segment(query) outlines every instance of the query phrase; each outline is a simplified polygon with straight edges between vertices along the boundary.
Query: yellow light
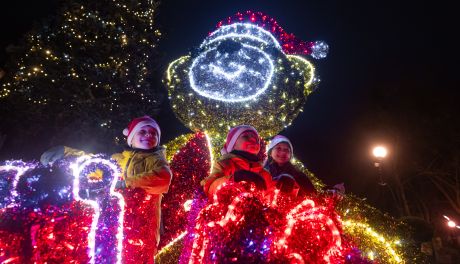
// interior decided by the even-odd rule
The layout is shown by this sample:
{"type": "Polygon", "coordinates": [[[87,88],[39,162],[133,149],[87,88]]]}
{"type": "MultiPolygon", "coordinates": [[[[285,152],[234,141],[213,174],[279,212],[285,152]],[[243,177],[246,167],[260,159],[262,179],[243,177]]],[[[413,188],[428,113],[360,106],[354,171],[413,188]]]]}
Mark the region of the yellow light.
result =
{"type": "MultiPolygon", "coordinates": [[[[382,256],[382,260],[384,258],[388,258],[390,263],[401,263],[402,259],[401,257],[388,241],[392,241],[387,239],[382,235],[377,232],[371,227],[367,223],[355,222],[351,220],[347,220],[342,222],[345,232],[349,234],[353,234],[353,236],[361,236],[361,240],[368,240],[373,243],[365,246],[371,246],[373,245],[379,248],[382,256]]],[[[375,254],[371,250],[372,254],[372,257],[375,258],[375,254]]],[[[399,239],[395,240],[399,242],[399,239]]]]}

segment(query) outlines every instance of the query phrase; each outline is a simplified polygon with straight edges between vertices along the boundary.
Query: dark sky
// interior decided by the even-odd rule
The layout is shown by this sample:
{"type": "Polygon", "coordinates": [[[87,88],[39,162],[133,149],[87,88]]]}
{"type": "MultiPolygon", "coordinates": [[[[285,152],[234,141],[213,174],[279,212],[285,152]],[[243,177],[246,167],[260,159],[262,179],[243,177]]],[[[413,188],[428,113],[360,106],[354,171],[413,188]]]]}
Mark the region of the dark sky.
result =
{"type": "MultiPolygon", "coordinates": [[[[377,189],[375,172],[372,167],[369,150],[372,144],[384,141],[385,135],[376,131],[366,131],[360,122],[374,110],[379,102],[375,91],[388,88],[407,89],[402,100],[417,101],[418,91],[428,92],[438,90],[454,95],[455,82],[458,76],[457,48],[453,39],[458,32],[454,27],[454,9],[441,1],[373,1],[253,1],[249,0],[191,1],[166,0],[161,4],[157,20],[164,36],[159,48],[164,57],[162,61],[169,61],[186,54],[200,43],[210,31],[214,30],[217,22],[240,11],[261,11],[276,19],[286,31],[305,41],[324,40],[330,45],[330,52],[327,58],[319,61],[313,61],[322,80],[317,90],[308,98],[304,111],[283,133],[293,141],[296,155],[320,178],[329,184],[345,182],[347,189],[362,195],[377,189]]],[[[33,22],[53,14],[58,4],[56,0],[40,1],[8,1],[8,5],[3,4],[0,22],[2,29],[0,65],[5,61],[4,48],[19,39],[32,26],[33,22]]],[[[159,119],[167,140],[187,131],[174,117],[167,107],[159,119]]]]}

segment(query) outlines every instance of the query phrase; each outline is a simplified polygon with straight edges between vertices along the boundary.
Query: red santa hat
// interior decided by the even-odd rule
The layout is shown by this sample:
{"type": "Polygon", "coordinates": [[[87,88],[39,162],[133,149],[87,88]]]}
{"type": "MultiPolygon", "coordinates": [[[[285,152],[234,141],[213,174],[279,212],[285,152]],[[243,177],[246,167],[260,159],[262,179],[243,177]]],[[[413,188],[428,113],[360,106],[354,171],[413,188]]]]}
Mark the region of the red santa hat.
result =
{"type": "Polygon", "coordinates": [[[235,144],[239,136],[243,133],[247,131],[251,131],[255,133],[259,139],[259,135],[257,131],[254,127],[247,125],[240,125],[235,127],[231,128],[227,136],[226,141],[223,148],[221,150],[221,154],[223,155],[229,153],[233,150],[235,144]]]}
{"type": "Polygon", "coordinates": [[[144,116],[133,119],[129,124],[128,127],[123,130],[123,134],[127,137],[127,143],[130,147],[132,144],[132,140],[134,136],[142,127],[147,125],[153,127],[156,131],[158,134],[158,145],[160,141],[161,132],[160,128],[156,121],[152,118],[146,115],[144,116]]]}
{"type": "Polygon", "coordinates": [[[276,135],[270,142],[267,149],[267,153],[271,153],[270,152],[274,147],[280,143],[287,143],[289,146],[290,150],[291,158],[293,157],[293,147],[290,141],[287,137],[280,135],[276,135]]]}

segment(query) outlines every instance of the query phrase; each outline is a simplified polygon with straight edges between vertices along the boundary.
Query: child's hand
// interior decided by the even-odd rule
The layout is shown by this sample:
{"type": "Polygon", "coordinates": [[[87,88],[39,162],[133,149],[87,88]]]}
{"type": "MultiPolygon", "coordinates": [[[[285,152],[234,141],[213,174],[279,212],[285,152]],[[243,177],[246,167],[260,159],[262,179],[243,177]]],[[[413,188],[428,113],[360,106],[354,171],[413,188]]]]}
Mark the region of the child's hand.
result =
{"type": "Polygon", "coordinates": [[[345,188],[344,183],[339,183],[341,184],[337,184],[333,186],[333,189],[337,191],[339,194],[344,195],[345,193],[345,188]]]}
{"type": "Polygon", "coordinates": [[[286,193],[291,193],[293,190],[296,182],[292,175],[287,174],[283,174],[276,177],[273,180],[277,182],[276,186],[281,192],[286,193]]]}
{"type": "Polygon", "coordinates": [[[46,166],[53,163],[58,160],[64,157],[64,150],[65,150],[64,146],[56,146],[46,151],[41,155],[40,160],[41,163],[46,166]]]}
{"type": "Polygon", "coordinates": [[[244,170],[239,170],[234,173],[234,177],[233,177],[235,182],[239,182],[244,181],[255,184],[257,189],[262,190],[266,190],[267,188],[266,184],[263,178],[259,175],[253,172],[244,170]]]}
{"type": "Polygon", "coordinates": [[[328,194],[332,196],[334,198],[338,200],[341,200],[345,194],[345,190],[344,183],[340,183],[326,189],[326,194],[328,194]]]}

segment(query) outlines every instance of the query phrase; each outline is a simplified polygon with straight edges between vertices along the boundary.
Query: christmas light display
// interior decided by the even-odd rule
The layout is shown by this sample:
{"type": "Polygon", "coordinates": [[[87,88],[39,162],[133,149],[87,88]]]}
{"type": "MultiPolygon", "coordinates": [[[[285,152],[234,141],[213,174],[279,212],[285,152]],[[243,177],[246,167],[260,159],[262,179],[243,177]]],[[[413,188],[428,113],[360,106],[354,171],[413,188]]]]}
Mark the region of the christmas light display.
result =
{"type": "MultiPolygon", "coordinates": [[[[85,5],[77,3],[66,6],[62,16],[57,19],[60,23],[52,34],[48,32],[40,32],[34,35],[30,35],[27,40],[30,47],[27,53],[17,63],[18,71],[10,82],[4,83],[0,94],[0,98],[5,97],[15,92],[22,92],[27,91],[26,95],[31,103],[42,104],[62,103],[62,99],[71,100],[70,97],[64,97],[61,93],[61,101],[56,98],[50,98],[50,94],[41,93],[40,87],[36,87],[37,82],[44,81],[53,86],[58,87],[63,85],[69,89],[74,85],[83,82],[89,85],[90,89],[110,90],[112,98],[122,99],[122,90],[116,89],[117,83],[109,77],[118,75],[123,76],[123,92],[137,94],[142,101],[151,101],[148,90],[138,89],[144,85],[147,72],[147,61],[149,57],[150,49],[154,47],[161,33],[155,29],[153,20],[156,4],[152,1],[142,1],[131,6],[127,1],[118,0],[107,3],[89,3],[85,5]],[[99,52],[108,51],[112,56],[89,56],[93,59],[86,62],[83,56],[98,53],[86,53],[99,48],[99,52]],[[134,56],[132,47],[142,52],[139,56],[134,56]],[[114,13],[102,12],[108,8],[114,9],[114,13]],[[80,50],[79,46],[85,46],[85,53],[80,50]],[[138,27],[136,31],[131,30],[134,24],[138,27]],[[53,69],[60,67],[65,73],[53,69]],[[149,34],[138,34],[144,31],[149,34]],[[103,45],[107,50],[100,49],[103,45]],[[65,46],[61,41],[66,40],[65,46]],[[80,67],[76,68],[77,63],[80,67]]],[[[118,107],[118,103],[114,102],[109,106],[112,110],[118,107]]],[[[76,107],[75,102],[67,101],[71,107],[76,107]]]]}
{"type": "MultiPolygon", "coordinates": [[[[27,145],[37,137],[43,140],[42,147],[53,142],[63,142],[69,139],[84,142],[87,134],[96,137],[100,146],[108,146],[121,139],[118,132],[134,117],[157,111],[165,96],[162,90],[157,89],[148,76],[152,74],[151,67],[161,33],[154,22],[159,2],[152,0],[129,1],[123,0],[109,1],[67,1],[59,2],[56,12],[43,23],[39,23],[17,45],[11,57],[14,61],[6,62],[7,72],[0,82],[0,102],[4,107],[4,127],[9,128],[14,135],[27,145]],[[43,124],[47,124],[48,129],[62,131],[51,135],[43,130],[43,124]],[[19,118],[29,125],[24,129],[17,121],[19,118]]],[[[13,146],[20,142],[13,142],[13,146]]]]}
{"type": "Polygon", "coordinates": [[[121,259],[123,236],[123,226],[125,202],[123,196],[119,193],[115,191],[115,185],[120,175],[118,166],[114,163],[108,160],[100,158],[92,158],[86,155],[78,158],[76,162],[69,166],[73,171],[74,180],[73,183],[73,196],[76,201],[81,201],[93,208],[95,212],[88,237],[88,242],[90,263],[95,263],[103,260],[112,263],[121,263],[121,259]],[[95,180],[83,173],[94,172],[94,165],[100,170],[99,166],[105,166],[110,170],[103,173],[103,178],[95,180]],[[98,245],[96,245],[96,234],[97,230],[103,231],[112,228],[112,224],[116,226],[116,235],[105,232],[98,235],[98,245]],[[80,193],[81,190],[97,190],[97,196],[92,197],[87,193],[88,198],[81,198],[80,193]],[[115,198],[117,206],[111,202],[111,197],[115,198]],[[115,210],[115,215],[108,216],[114,212],[115,210]]]}
{"type": "MultiPolygon", "coordinates": [[[[60,161],[52,167],[48,168],[34,164],[23,163],[21,167],[16,166],[21,162],[15,161],[14,169],[18,171],[28,170],[9,191],[17,194],[13,203],[1,209],[2,222],[0,226],[1,234],[11,236],[15,233],[12,229],[10,221],[15,219],[20,221],[21,229],[13,241],[20,241],[17,254],[21,258],[29,258],[39,262],[52,261],[63,262],[76,261],[88,263],[99,263],[104,260],[113,263],[121,263],[121,249],[123,238],[123,215],[124,201],[122,196],[114,191],[116,181],[119,175],[119,167],[108,160],[98,157],[83,156],[74,161],[66,160],[60,161]],[[100,171],[104,177],[98,179],[90,178],[95,171],[100,171]],[[24,241],[30,241],[30,246],[24,241]]],[[[1,244],[2,253],[10,251],[10,244],[1,244]]],[[[8,168],[12,166],[8,164],[1,167],[8,168]]]]}
{"type": "Polygon", "coordinates": [[[310,55],[316,59],[321,59],[326,57],[329,47],[324,41],[306,42],[300,40],[293,35],[288,33],[280,26],[278,24],[276,20],[261,12],[246,11],[242,13],[240,12],[218,23],[218,27],[224,27],[228,24],[232,25],[232,24],[244,22],[249,22],[254,24],[271,32],[270,34],[276,37],[276,43],[281,42],[282,49],[285,53],[290,54],[310,55]]]}
{"type": "Polygon", "coordinates": [[[166,80],[173,109],[178,118],[187,126],[194,131],[208,131],[217,148],[223,141],[223,137],[230,127],[240,124],[247,124],[255,126],[263,138],[273,136],[291,123],[301,110],[308,94],[313,91],[315,77],[314,66],[307,60],[299,56],[287,53],[274,35],[274,31],[268,25],[276,25],[275,21],[271,19],[265,27],[256,25],[253,21],[241,21],[220,27],[206,38],[201,45],[196,55],[182,57],[172,62],[168,67],[166,75],[166,80]]]}
{"type": "Polygon", "coordinates": [[[0,261],[14,263],[37,262],[44,262],[44,260],[61,263],[74,261],[88,263],[90,259],[87,253],[88,231],[94,211],[82,203],[72,200],[72,177],[68,172],[68,163],[63,161],[55,164],[50,168],[45,168],[35,163],[26,163],[19,161],[8,162],[20,168],[24,173],[17,178],[17,184],[8,189],[10,193],[15,193],[11,203],[0,209],[0,261]],[[64,164],[67,164],[63,170],[64,164]]]}
{"type": "Polygon", "coordinates": [[[9,207],[14,206],[13,202],[16,198],[18,196],[16,188],[20,177],[27,171],[36,167],[38,165],[35,163],[26,163],[22,161],[6,161],[5,164],[0,166],[0,174],[1,172],[0,179],[0,208],[9,207]]]}
{"type": "MultiPolygon", "coordinates": [[[[272,194],[259,192],[249,183],[228,183],[222,186],[209,202],[202,192],[198,182],[209,174],[215,155],[222,144],[229,127],[244,123],[255,126],[264,138],[272,136],[290,124],[302,109],[307,96],[312,92],[317,80],[314,66],[300,54],[324,59],[329,47],[323,42],[304,42],[287,33],[271,18],[263,14],[248,11],[219,22],[218,28],[207,37],[196,52],[173,61],[168,67],[166,77],[172,108],[179,119],[196,133],[181,136],[166,145],[167,157],[174,175],[169,191],[164,197],[162,205],[164,230],[155,259],[157,263],[366,263],[393,263],[416,262],[418,257],[395,221],[371,208],[361,200],[348,195],[343,197],[331,196],[322,191],[324,184],[306,169],[300,161],[294,160],[294,164],[311,179],[319,195],[299,200],[275,190],[272,194]]],[[[9,190],[0,189],[0,261],[4,263],[43,262],[70,263],[150,263],[156,247],[148,216],[149,212],[157,209],[150,201],[152,196],[136,189],[114,190],[119,173],[118,166],[102,156],[84,156],[73,160],[60,160],[50,168],[31,163],[8,163],[1,167],[0,184],[9,190]]],[[[94,67],[106,70],[116,75],[138,77],[137,81],[126,86],[126,91],[136,94],[136,87],[144,83],[145,62],[133,76],[125,65],[137,59],[125,54],[129,59],[114,56],[107,62],[98,61],[94,67]]],[[[38,64],[30,68],[21,65],[22,72],[14,78],[17,83],[52,74],[45,65],[38,64]]],[[[72,54],[62,53],[37,44],[31,52],[41,52],[53,64],[78,59],[72,54]]],[[[121,30],[114,38],[123,49],[140,43],[151,46],[158,33],[144,41],[121,30]]],[[[66,13],[68,22],[95,20],[112,29],[119,21],[105,21],[96,13],[88,12],[82,7],[82,17],[66,13]]],[[[104,39],[96,34],[81,34],[70,26],[62,29],[83,43],[95,44],[104,39]]],[[[53,82],[61,84],[69,78],[91,80],[87,72],[71,68],[65,77],[52,77],[53,82]]],[[[146,19],[149,12],[143,13],[114,1],[115,6],[124,12],[146,19]]],[[[104,79],[93,83],[91,87],[109,87],[114,80],[104,79]]],[[[31,96],[30,100],[40,104],[49,104],[53,99],[31,96]]],[[[4,87],[2,97],[14,92],[9,82],[4,87]]],[[[111,111],[119,106],[115,100],[109,103],[111,111]]],[[[142,100],[149,100],[147,95],[141,94],[142,100]]],[[[44,42],[37,37],[37,43],[44,42]]]]}
{"type": "MultiPolygon", "coordinates": [[[[208,175],[211,165],[211,158],[209,141],[204,133],[197,133],[185,144],[177,146],[178,150],[171,160],[171,169],[173,173],[172,181],[168,193],[165,194],[162,201],[162,213],[164,229],[164,233],[161,238],[160,247],[169,243],[178,236],[185,231],[185,226],[187,226],[188,216],[191,206],[191,200],[193,200],[195,190],[200,189],[200,181],[208,175]],[[186,205],[190,208],[187,211],[186,205]]],[[[166,149],[173,149],[173,144],[168,144],[166,149]]]]}
{"type": "Polygon", "coordinates": [[[283,195],[278,195],[279,200],[276,204],[263,202],[267,199],[264,195],[242,184],[236,183],[230,183],[220,188],[214,197],[213,201],[200,212],[195,225],[191,255],[189,263],[219,263],[223,262],[252,263],[291,263],[295,259],[299,263],[344,263],[346,254],[350,249],[352,244],[342,242],[340,227],[340,220],[334,209],[333,200],[315,201],[309,198],[304,200],[297,205],[293,207],[294,202],[283,195]]]}
{"type": "Polygon", "coordinates": [[[252,24],[246,24],[238,23],[229,26],[223,27],[212,33],[201,46],[204,51],[198,57],[194,59],[190,68],[189,77],[191,88],[200,95],[214,100],[226,102],[242,102],[255,99],[259,95],[265,91],[271,83],[274,71],[274,64],[273,59],[264,49],[275,48],[281,49],[279,45],[270,33],[252,24]],[[264,41],[263,37],[268,38],[271,42],[264,41]]]}
{"type": "MultiPolygon", "coordinates": [[[[189,220],[189,225],[183,238],[171,244],[157,255],[160,263],[268,262],[273,261],[301,263],[397,263],[420,260],[419,255],[409,240],[397,240],[397,236],[408,237],[407,228],[400,222],[378,212],[360,199],[355,199],[351,196],[345,196],[335,202],[329,202],[328,194],[322,190],[325,185],[305,168],[302,163],[294,159],[294,165],[307,174],[320,194],[317,199],[308,200],[303,204],[275,193],[275,200],[268,204],[254,193],[238,193],[235,186],[228,187],[204,207],[198,195],[193,200],[191,210],[197,217],[189,220]],[[253,223],[259,223],[256,229],[253,223]]],[[[307,96],[313,89],[318,80],[311,62],[298,55],[309,55],[315,58],[324,58],[329,48],[324,42],[304,42],[285,32],[275,20],[261,13],[246,11],[218,23],[218,29],[210,33],[197,50],[170,63],[166,73],[166,80],[173,110],[177,116],[186,126],[195,131],[207,131],[211,139],[214,153],[220,148],[230,127],[241,124],[250,124],[257,128],[263,137],[272,136],[290,124],[301,110],[307,96]]]]}

